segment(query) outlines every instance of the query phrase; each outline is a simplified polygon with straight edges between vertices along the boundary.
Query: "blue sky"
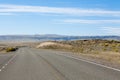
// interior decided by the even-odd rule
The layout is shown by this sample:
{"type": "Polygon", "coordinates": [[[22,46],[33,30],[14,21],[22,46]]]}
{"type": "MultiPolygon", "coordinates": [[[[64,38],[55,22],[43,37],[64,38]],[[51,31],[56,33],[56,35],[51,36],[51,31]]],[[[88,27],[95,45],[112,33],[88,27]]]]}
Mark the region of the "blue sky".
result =
{"type": "Polygon", "coordinates": [[[70,35],[86,36],[107,35],[120,35],[120,4],[119,6],[120,0],[0,0],[0,27],[1,25],[0,31],[0,35],[6,35],[21,34],[25,34],[29,35],[33,34],[51,34],[70,35]]]}

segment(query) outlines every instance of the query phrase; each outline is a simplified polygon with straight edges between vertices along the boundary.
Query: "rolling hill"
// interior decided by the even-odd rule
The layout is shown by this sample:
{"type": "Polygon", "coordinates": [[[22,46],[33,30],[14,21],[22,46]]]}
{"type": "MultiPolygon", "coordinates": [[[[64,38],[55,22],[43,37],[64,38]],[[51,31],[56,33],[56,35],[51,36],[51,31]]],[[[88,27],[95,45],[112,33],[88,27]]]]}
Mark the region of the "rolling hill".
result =
{"type": "Polygon", "coordinates": [[[85,40],[96,39],[111,40],[120,40],[120,36],[71,36],[57,35],[51,34],[48,34],[44,35],[1,35],[0,37],[0,41],[24,41],[22,42],[27,41],[47,41],[51,40],[53,41],[57,41],[66,40],[64,41],[73,40],[85,40]]]}

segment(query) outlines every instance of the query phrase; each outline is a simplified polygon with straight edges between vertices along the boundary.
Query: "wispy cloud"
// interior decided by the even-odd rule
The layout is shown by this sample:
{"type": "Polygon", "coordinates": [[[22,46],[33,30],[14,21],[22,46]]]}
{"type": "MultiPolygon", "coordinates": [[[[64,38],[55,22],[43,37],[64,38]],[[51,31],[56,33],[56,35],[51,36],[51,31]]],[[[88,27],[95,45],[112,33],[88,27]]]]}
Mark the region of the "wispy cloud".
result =
{"type": "Polygon", "coordinates": [[[111,23],[120,23],[120,20],[86,20],[74,19],[64,19],[66,20],[61,20],[61,22],[66,23],[72,23],[85,24],[98,24],[111,23]]]}
{"type": "Polygon", "coordinates": [[[60,14],[72,15],[81,16],[120,16],[120,11],[111,11],[107,10],[95,9],[86,9],[72,8],[57,7],[40,6],[33,6],[19,5],[10,5],[0,4],[0,12],[4,13],[9,12],[14,12],[12,13],[16,12],[19,13],[17,12],[27,13],[25,12],[30,13],[32,12],[37,13],[45,13],[60,14]]]}
{"type": "Polygon", "coordinates": [[[116,35],[120,35],[120,27],[102,27],[102,31],[103,29],[105,33],[106,32],[108,34],[116,35]]]}
{"type": "Polygon", "coordinates": [[[3,15],[1,16],[6,15],[4,16],[9,15],[7,16],[12,15],[16,15],[12,13],[0,13],[0,15],[3,15]]]}

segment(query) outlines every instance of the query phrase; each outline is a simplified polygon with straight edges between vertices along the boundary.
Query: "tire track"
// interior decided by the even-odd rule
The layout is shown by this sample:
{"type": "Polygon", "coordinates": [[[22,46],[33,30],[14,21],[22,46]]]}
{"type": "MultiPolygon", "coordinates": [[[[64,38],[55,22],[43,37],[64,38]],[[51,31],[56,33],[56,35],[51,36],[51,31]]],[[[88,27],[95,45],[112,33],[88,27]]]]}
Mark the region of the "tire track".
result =
{"type": "Polygon", "coordinates": [[[36,55],[38,56],[45,62],[47,66],[51,67],[54,71],[54,73],[57,79],[60,80],[69,80],[66,76],[59,71],[56,67],[51,64],[48,60],[41,56],[37,54],[36,55]]]}

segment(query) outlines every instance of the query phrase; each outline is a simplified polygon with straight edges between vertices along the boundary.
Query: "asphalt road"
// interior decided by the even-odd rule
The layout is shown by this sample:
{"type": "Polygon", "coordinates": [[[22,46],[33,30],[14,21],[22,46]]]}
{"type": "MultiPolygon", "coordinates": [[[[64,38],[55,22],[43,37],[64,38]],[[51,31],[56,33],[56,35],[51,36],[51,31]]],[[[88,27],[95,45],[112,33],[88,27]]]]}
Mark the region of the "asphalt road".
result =
{"type": "Polygon", "coordinates": [[[62,53],[59,53],[61,52],[46,50],[40,50],[28,48],[22,48],[17,51],[17,52],[9,54],[1,55],[0,56],[0,80],[120,80],[120,71],[118,70],[119,71],[112,69],[108,68],[97,65],[87,62],[69,57],[62,55],[57,55],[62,53]]]}

